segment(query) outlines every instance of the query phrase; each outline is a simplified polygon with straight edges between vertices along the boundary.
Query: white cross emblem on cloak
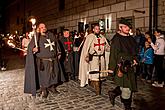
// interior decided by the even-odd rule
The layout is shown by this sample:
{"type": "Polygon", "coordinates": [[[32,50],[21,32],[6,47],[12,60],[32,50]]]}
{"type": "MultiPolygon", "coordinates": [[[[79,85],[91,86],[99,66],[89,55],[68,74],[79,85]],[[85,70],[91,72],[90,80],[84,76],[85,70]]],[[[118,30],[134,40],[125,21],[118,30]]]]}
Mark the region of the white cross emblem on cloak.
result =
{"type": "Polygon", "coordinates": [[[55,47],[54,41],[52,42],[51,43],[50,39],[46,39],[48,43],[44,43],[45,47],[46,48],[50,46],[50,51],[51,51],[55,50],[53,48],[53,44],[55,47]]]}

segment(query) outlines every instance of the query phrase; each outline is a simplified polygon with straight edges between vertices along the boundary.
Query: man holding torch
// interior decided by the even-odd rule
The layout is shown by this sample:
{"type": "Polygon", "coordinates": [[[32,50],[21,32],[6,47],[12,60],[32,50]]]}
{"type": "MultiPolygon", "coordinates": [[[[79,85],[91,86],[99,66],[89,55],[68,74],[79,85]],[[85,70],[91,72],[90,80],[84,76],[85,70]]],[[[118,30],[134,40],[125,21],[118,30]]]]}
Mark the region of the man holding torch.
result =
{"type": "Polygon", "coordinates": [[[25,83],[24,92],[32,94],[32,96],[36,96],[36,92],[39,88],[41,91],[41,95],[43,98],[47,98],[48,94],[48,92],[57,93],[56,88],[56,87],[59,82],[60,81],[64,81],[65,79],[61,70],[61,67],[59,63],[59,59],[61,54],[59,46],[57,41],[52,33],[48,32],[44,23],[40,23],[38,27],[38,31],[35,35],[35,32],[34,35],[31,40],[28,47],[26,62],[25,71],[25,83]]]}

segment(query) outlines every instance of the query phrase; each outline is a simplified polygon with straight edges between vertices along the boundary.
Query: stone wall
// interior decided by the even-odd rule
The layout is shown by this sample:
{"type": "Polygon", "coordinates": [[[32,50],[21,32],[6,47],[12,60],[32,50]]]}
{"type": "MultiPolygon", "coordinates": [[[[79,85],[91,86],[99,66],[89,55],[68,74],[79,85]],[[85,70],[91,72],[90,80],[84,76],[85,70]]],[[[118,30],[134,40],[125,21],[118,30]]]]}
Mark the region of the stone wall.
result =
{"type": "Polygon", "coordinates": [[[165,0],[158,0],[158,7],[159,5],[158,12],[158,27],[165,31],[165,0]]]}
{"type": "Polygon", "coordinates": [[[148,28],[149,24],[148,25],[149,15],[149,0],[94,0],[90,2],[88,1],[90,0],[65,0],[65,9],[61,11],[59,11],[59,0],[49,0],[49,2],[45,3],[45,0],[36,0],[31,2],[34,2],[28,5],[27,12],[31,11],[31,15],[37,16],[39,20],[44,22],[48,25],[48,29],[53,29],[58,28],[63,26],[71,30],[78,30],[78,22],[83,22],[90,23],[98,21],[100,19],[104,19],[109,18],[110,23],[110,29],[115,30],[116,30],[117,20],[118,18],[123,17],[130,17],[134,18],[134,27],[147,28],[148,28]],[[145,14],[133,12],[136,10],[145,11],[145,14]]]}
{"type": "Polygon", "coordinates": [[[22,34],[23,32],[24,14],[24,4],[23,6],[24,2],[21,0],[19,2],[15,1],[5,8],[6,15],[5,16],[5,22],[4,20],[6,27],[5,26],[6,33],[10,33],[9,32],[13,34],[16,34],[16,32],[19,32],[19,34],[22,34]]]}
{"type": "MultiPolygon", "coordinates": [[[[139,28],[143,30],[144,32],[148,30],[149,26],[149,0],[65,0],[65,6],[64,10],[59,11],[59,1],[61,0],[26,0],[26,18],[27,18],[32,15],[37,17],[37,21],[46,23],[48,27],[48,29],[55,29],[59,30],[61,26],[69,29],[72,30],[78,30],[78,22],[83,22],[88,24],[91,23],[96,22],[100,19],[109,19],[109,29],[115,31],[117,27],[117,20],[121,17],[129,17],[133,19],[133,24],[134,28],[139,28]],[[140,11],[145,11],[145,13],[141,13],[140,11]]],[[[165,27],[165,0],[159,0],[159,8],[158,25],[159,27],[164,29],[165,27]]]]}

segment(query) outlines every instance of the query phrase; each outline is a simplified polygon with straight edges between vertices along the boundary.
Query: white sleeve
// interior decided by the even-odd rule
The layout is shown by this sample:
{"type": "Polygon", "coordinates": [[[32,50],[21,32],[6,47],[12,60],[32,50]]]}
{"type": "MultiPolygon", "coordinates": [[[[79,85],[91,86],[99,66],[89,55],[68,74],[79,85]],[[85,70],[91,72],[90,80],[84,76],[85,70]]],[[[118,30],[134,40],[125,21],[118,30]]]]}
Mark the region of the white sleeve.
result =
{"type": "Polygon", "coordinates": [[[151,42],[151,44],[150,44],[153,49],[156,50],[159,48],[151,42]]]}

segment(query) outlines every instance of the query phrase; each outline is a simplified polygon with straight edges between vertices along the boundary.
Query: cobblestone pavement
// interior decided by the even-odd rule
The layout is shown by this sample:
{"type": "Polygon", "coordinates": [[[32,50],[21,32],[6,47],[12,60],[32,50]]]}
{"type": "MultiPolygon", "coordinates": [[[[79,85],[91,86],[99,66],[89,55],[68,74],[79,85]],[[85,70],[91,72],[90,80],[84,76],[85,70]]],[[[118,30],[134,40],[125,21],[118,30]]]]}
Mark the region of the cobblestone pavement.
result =
{"type": "Polygon", "coordinates": [[[13,53],[8,52],[6,56],[7,62],[7,71],[0,71],[0,110],[122,110],[119,106],[115,106],[113,107],[110,103],[107,95],[95,95],[94,89],[88,86],[84,88],[81,88],[78,81],[76,82],[72,80],[68,82],[66,82],[58,86],[57,89],[60,93],[61,94],[49,94],[48,98],[47,99],[43,99],[39,97],[38,96],[35,100],[30,94],[25,94],[23,93],[24,81],[24,66],[23,59],[22,59],[18,56],[17,52],[13,54],[13,53]]]}
{"type": "Polygon", "coordinates": [[[41,110],[120,110],[120,108],[116,106],[112,107],[107,97],[103,95],[98,96],[94,94],[96,93],[91,90],[93,89],[89,87],[83,88],[79,87],[78,83],[71,80],[71,81],[64,83],[57,88],[57,90],[61,93],[54,95],[50,94],[47,99],[44,100],[38,97],[34,101],[30,94],[24,94],[23,91],[24,71],[24,69],[17,69],[15,70],[11,70],[3,72],[0,72],[0,109],[3,110],[28,110],[32,109],[41,110]]]}
{"type": "MultiPolygon", "coordinates": [[[[123,106],[123,105],[120,101],[120,97],[117,97],[116,101],[116,105],[114,107],[110,104],[107,93],[110,89],[114,88],[115,86],[112,81],[108,80],[102,83],[102,95],[95,95],[95,91],[92,87],[88,86],[84,88],[79,87],[79,83],[77,80],[76,82],[72,80],[68,82],[63,83],[62,85],[58,86],[57,90],[61,93],[60,94],[56,94],[54,95],[50,94],[47,99],[44,100],[38,97],[34,100],[34,99],[31,95],[23,93],[24,77],[24,68],[23,59],[21,59],[16,53],[15,55],[11,55],[7,57],[6,56],[8,62],[7,71],[0,71],[0,110],[122,110],[123,106]]],[[[138,86],[138,92],[134,93],[133,96],[133,101],[132,106],[134,109],[132,110],[165,110],[164,106],[165,104],[165,88],[156,88],[151,86],[151,84],[141,80],[138,78],[137,82],[138,86]]]]}

